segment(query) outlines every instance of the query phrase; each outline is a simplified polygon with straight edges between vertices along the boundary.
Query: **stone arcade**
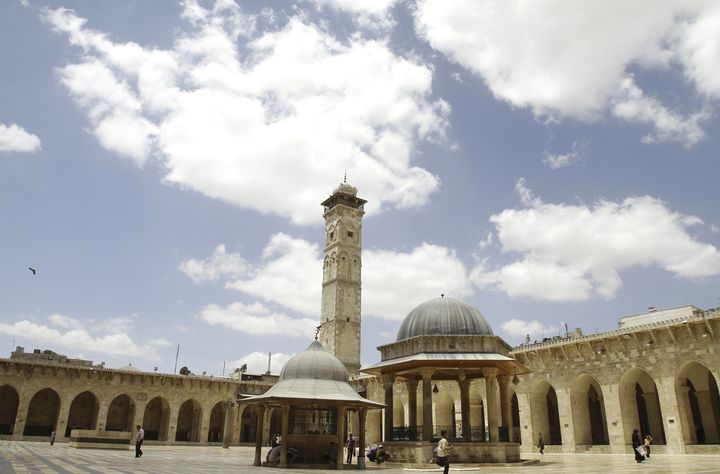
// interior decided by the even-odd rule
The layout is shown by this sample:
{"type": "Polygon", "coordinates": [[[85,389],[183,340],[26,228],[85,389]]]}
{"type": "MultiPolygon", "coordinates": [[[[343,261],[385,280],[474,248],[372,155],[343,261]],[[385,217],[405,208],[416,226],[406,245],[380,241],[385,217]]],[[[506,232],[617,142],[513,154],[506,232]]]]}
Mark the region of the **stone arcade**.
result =
{"type": "MultiPolygon", "coordinates": [[[[365,202],[353,187],[343,182],[324,203],[325,228],[320,343],[347,367],[351,385],[367,399],[388,406],[383,415],[381,410],[368,410],[363,432],[369,444],[401,437],[402,441],[429,445],[428,437],[446,426],[452,435],[478,443],[518,445],[522,454],[532,452],[539,433],[543,432],[548,452],[629,453],[632,429],[653,434],[655,453],[720,453],[720,397],[718,389],[720,310],[688,306],[624,317],[618,330],[585,336],[579,331],[537,343],[526,344],[510,349],[486,327],[458,334],[456,329],[424,332],[431,326],[402,328],[396,342],[380,347],[381,361],[367,369],[371,374],[359,373],[360,361],[362,215],[365,202]],[[434,360],[429,354],[439,351],[443,357],[434,360]]],[[[10,359],[0,359],[0,439],[43,440],[56,428],[59,442],[67,441],[70,428],[126,432],[139,423],[145,427],[148,444],[266,444],[270,433],[282,431],[283,406],[261,411],[257,405],[238,405],[237,400],[265,393],[278,382],[277,377],[237,373],[235,378],[142,372],[131,366],[113,369],[52,354],[15,352],[10,359]]],[[[351,432],[357,433],[361,421],[357,413],[347,417],[351,432]]],[[[460,302],[455,303],[469,311],[478,311],[460,302]]]]}

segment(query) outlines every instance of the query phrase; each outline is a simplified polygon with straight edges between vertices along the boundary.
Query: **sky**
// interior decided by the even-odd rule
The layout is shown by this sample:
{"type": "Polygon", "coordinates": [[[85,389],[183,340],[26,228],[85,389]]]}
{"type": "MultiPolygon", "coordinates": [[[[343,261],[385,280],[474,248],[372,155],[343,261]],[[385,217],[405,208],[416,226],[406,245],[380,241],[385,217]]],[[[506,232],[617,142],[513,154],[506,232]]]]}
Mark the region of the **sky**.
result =
{"type": "Polygon", "coordinates": [[[720,306],[720,155],[720,5],[714,1],[407,0],[187,1],[7,0],[0,7],[0,357],[17,347],[46,349],[116,367],[130,363],[142,369],[173,372],[183,366],[198,374],[224,375],[246,362],[250,373],[265,372],[270,352],[272,372],[311,343],[319,320],[324,229],[321,204],[345,178],[367,202],[362,233],[362,365],[378,362],[377,346],[393,342],[403,317],[414,307],[443,293],[478,307],[496,333],[513,346],[581,328],[585,334],[615,329],[621,316],[691,304],[704,309],[720,306]]]}

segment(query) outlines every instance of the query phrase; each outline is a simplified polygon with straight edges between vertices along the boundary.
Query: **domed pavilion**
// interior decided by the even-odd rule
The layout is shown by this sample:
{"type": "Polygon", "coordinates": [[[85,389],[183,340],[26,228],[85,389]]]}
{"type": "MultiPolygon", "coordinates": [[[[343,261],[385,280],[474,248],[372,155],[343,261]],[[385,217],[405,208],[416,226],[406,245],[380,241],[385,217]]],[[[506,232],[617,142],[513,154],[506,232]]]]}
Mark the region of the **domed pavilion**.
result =
{"type": "Polygon", "coordinates": [[[508,386],[517,375],[528,373],[527,368],[510,356],[511,346],[494,334],[488,322],[476,308],[457,299],[443,296],[421,303],[409,313],[400,325],[395,342],[377,348],[381,353],[381,361],[361,371],[382,378],[385,405],[384,436],[387,451],[398,461],[418,462],[431,458],[432,442],[436,439],[441,428],[454,432],[454,427],[440,427],[434,424],[432,397],[438,391],[437,382],[456,382],[459,387],[461,406],[461,435],[455,438],[454,462],[520,462],[519,445],[508,441],[513,439],[510,400],[508,386]],[[484,426],[472,427],[470,413],[470,382],[481,378],[485,380],[485,396],[487,412],[487,437],[484,426]],[[409,426],[396,427],[393,418],[393,397],[394,383],[405,382],[408,396],[409,426]],[[422,383],[422,424],[418,425],[417,386],[422,383]]]}
{"type": "MultiPolygon", "coordinates": [[[[328,467],[327,452],[333,442],[337,448],[337,469],[342,469],[344,459],[342,455],[346,432],[346,421],[348,412],[357,412],[360,425],[358,466],[364,467],[365,443],[365,422],[368,409],[382,409],[384,405],[364,398],[348,384],[348,372],[342,362],[325,350],[316,339],[307,349],[291,358],[282,369],[278,383],[262,395],[240,399],[239,404],[253,404],[259,406],[257,433],[263,433],[264,412],[278,408],[282,412],[280,459],[277,467],[288,467],[288,448],[294,448],[298,451],[292,462],[293,467],[328,467]]],[[[257,436],[254,466],[261,466],[262,436],[257,436]]]]}

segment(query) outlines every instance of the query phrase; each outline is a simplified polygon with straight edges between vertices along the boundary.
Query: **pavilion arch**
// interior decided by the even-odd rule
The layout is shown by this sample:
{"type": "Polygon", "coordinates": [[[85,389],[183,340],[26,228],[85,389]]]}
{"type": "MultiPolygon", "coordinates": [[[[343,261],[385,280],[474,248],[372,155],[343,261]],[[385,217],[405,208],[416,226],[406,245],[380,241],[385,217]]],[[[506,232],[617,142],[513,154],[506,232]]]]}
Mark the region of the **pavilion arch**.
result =
{"type": "Polygon", "coordinates": [[[168,441],[168,433],[170,409],[168,401],[165,398],[158,396],[149,401],[145,408],[143,419],[143,428],[145,432],[145,440],[151,440],[168,441]]]}
{"type": "Polygon", "coordinates": [[[522,443],[521,435],[520,422],[520,418],[519,403],[517,393],[513,390],[510,398],[511,406],[511,415],[512,437],[511,441],[517,443],[522,443]]]}
{"type": "Polygon", "coordinates": [[[400,395],[394,392],[393,397],[393,427],[403,427],[407,425],[406,421],[406,405],[400,395]]]}
{"type": "Polygon", "coordinates": [[[576,445],[609,445],[609,440],[603,395],[600,385],[596,378],[589,374],[585,373],[575,378],[571,388],[571,404],[576,445]]]}
{"type": "Polygon", "coordinates": [[[134,418],[135,406],[131,398],[126,394],[122,394],[115,397],[110,403],[105,424],[105,431],[133,431],[133,427],[132,425],[134,418]]]}
{"type": "Polygon", "coordinates": [[[676,394],[685,444],[720,444],[720,397],[716,380],[711,371],[704,365],[695,361],[690,361],[683,365],[679,371],[676,380],[676,394]]]}
{"type": "Polygon", "coordinates": [[[16,389],[9,385],[0,386],[0,435],[9,435],[13,434],[19,403],[19,395],[16,389]]]}
{"type": "Polygon", "coordinates": [[[656,384],[649,372],[641,368],[635,367],[625,372],[620,380],[619,389],[620,407],[625,444],[632,444],[632,433],[634,429],[638,429],[643,437],[649,434],[653,437],[653,444],[666,444],[666,441],[656,384]]]}
{"type": "Polygon", "coordinates": [[[198,442],[199,440],[202,417],[202,408],[199,402],[193,399],[188,399],[180,407],[178,412],[177,427],[175,441],[179,441],[198,442]]]}
{"type": "MultiPolygon", "coordinates": [[[[255,442],[256,436],[258,411],[258,407],[254,405],[246,405],[243,411],[241,421],[240,438],[240,442],[245,443],[250,443],[255,442]]],[[[260,433],[261,437],[262,433],[260,433]]]]}
{"type": "Polygon", "coordinates": [[[52,388],[45,388],[35,393],[30,402],[27,413],[23,435],[28,436],[48,436],[57,426],[60,404],[60,397],[52,388]]]}
{"type": "Polygon", "coordinates": [[[270,435],[275,434],[281,434],[282,430],[282,410],[279,406],[271,409],[270,417],[270,421],[269,425],[270,435]]]}
{"type": "Polygon", "coordinates": [[[97,396],[93,393],[89,391],[84,391],[76,396],[71,403],[66,426],[65,436],[69,437],[72,429],[94,430],[97,426],[97,421],[99,406],[99,402],[97,396]]]}
{"type": "Polygon", "coordinates": [[[226,409],[226,402],[220,401],[213,406],[210,413],[208,429],[208,442],[219,442],[223,441],[224,431],[224,425],[226,409]]]}
{"type": "Polygon", "coordinates": [[[485,436],[485,412],[484,401],[477,387],[473,384],[470,391],[470,414],[471,436],[472,440],[485,441],[486,437],[485,436]]]}
{"type": "Polygon", "coordinates": [[[447,391],[440,391],[435,397],[435,412],[434,419],[435,421],[434,434],[440,435],[441,430],[448,430],[448,436],[453,440],[456,436],[455,427],[456,423],[455,410],[455,404],[453,399],[447,391]]]}
{"type": "Polygon", "coordinates": [[[560,425],[558,400],[556,392],[553,386],[548,382],[544,380],[539,380],[533,387],[530,394],[530,408],[533,428],[532,439],[536,440],[542,432],[545,444],[550,445],[562,445],[562,439],[560,425]]]}

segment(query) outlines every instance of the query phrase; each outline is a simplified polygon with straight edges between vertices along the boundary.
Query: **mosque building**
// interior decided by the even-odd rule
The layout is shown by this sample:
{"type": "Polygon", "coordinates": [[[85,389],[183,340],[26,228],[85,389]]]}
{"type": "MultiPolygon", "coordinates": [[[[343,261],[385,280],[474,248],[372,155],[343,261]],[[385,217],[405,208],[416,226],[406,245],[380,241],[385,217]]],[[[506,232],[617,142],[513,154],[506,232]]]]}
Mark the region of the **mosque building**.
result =
{"type": "MultiPolygon", "coordinates": [[[[362,222],[365,201],[357,196],[357,189],[344,182],[323,202],[325,226],[321,313],[318,340],[307,350],[323,348],[343,365],[358,396],[335,400],[349,413],[339,426],[357,435],[359,428],[366,443],[389,442],[397,460],[412,462],[427,459],[431,440],[445,429],[465,462],[511,462],[534,450],[541,432],[548,452],[585,453],[629,453],[633,429],[653,436],[653,453],[720,453],[720,398],[718,387],[720,308],[703,310],[690,305],[624,317],[616,330],[587,335],[578,330],[562,336],[512,347],[495,334],[479,310],[457,299],[443,296],[419,303],[402,322],[395,342],[379,347],[380,361],[364,369],[360,363],[362,222]]],[[[230,377],[169,374],[141,371],[132,366],[115,369],[45,351],[26,352],[19,347],[6,359],[0,359],[0,439],[43,440],[55,429],[58,442],[69,441],[72,429],[133,432],[135,425],[143,425],[147,444],[268,444],[270,434],[289,429],[289,405],[282,402],[284,381],[276,376],[237,372],[230,377]]]]}

